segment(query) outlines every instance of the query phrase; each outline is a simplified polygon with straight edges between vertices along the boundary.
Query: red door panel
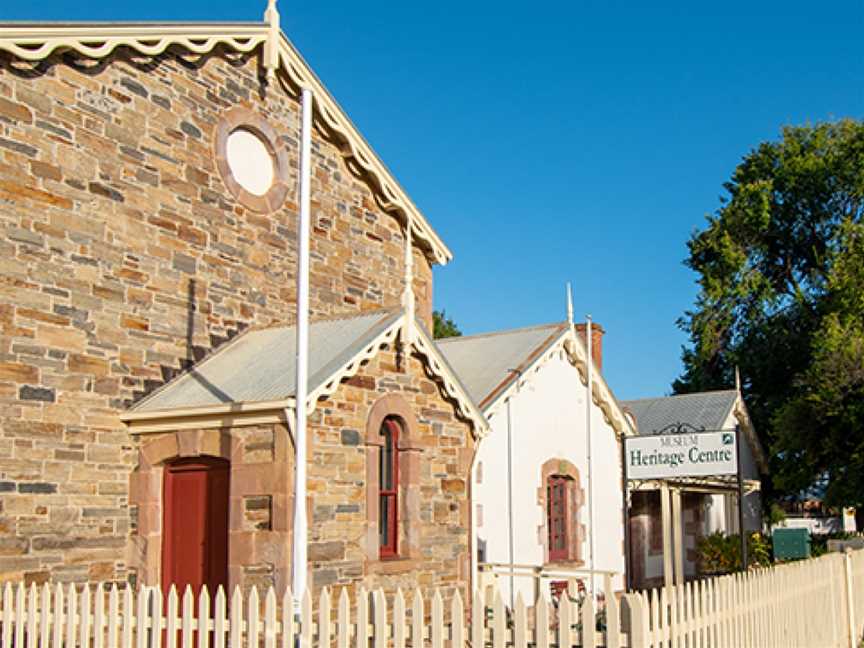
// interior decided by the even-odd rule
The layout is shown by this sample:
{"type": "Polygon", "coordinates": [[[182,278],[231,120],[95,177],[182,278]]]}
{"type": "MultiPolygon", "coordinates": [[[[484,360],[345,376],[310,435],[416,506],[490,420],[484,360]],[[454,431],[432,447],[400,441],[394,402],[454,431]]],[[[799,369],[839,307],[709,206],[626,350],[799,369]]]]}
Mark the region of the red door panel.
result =
{"type": "Polygon", "coordinates": [[[227,461],[207,458],[199,458],[192,460],[182,460],[165,466],[163,505],[163,534],[162,587],[166,594],[173,583],[181,596],[188,584],[196,596],[205,583],[212,595],[219,585],[227,587],[228,512],[229,498],[229,465],[227,461]]]}

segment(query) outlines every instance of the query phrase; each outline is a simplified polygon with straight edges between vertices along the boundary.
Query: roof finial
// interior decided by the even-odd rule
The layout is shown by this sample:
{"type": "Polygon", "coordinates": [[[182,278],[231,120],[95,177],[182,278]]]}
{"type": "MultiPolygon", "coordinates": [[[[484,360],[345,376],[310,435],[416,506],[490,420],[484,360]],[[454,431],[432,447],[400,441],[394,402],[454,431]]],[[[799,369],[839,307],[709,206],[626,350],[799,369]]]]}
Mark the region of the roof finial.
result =
{"type": "Polygon", "coordinates": [[[738,393],[742,392],[741,391],[741,384],[740,373],[738,365],[736,365],[735,368],[735,388],[738,393]]]}
{"type": "Polygon", "coordinates": [[[276,5],[276,0],[268,0],[267,8],[264,14],[264,20],[268,27],[268,32],[267,39],[264,46],[264,57],[263,64],[267,74],[268,81],[272,81],[275,77],[278,66],[278,46],[280,31],[280,17],[276,5]]]}
{"type": "Polygon", "coordinates": [[[574,323],[573,306],[571,285],[569,281],[566,284],[567,314],[567,320],[568,324],[572,325],[574,323]]]}
{"type": "Polygon", "coordinates": [[[413,262],[412,239],[412,220],[410,215],[406,221],[405,234],[405,268],[403,302],[406,320],[404,330],[405,344],[410,345],[414,342],[415,310],[415,297],[413,287],[413,262]]]}

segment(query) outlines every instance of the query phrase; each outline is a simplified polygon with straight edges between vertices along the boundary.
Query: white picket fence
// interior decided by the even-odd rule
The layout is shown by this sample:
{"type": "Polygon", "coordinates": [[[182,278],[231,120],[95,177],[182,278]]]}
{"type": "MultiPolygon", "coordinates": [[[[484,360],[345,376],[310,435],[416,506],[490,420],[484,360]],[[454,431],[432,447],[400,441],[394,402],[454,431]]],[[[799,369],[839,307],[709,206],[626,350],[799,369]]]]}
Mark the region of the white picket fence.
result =
{"type": "Polygon", "coordinates": [[[608,583],[598,604],[588,596],[580,604],[564,596],[556,606],[543,595],[531,608],[519,597],[513,610],[506,609],[498,591],[476,592],[471,603],[473,623],[467,623],[466,607],[458,591],[436,592],[426,601],[418,589],[409,596],[398,590],[389,600],[381,589],[370,593],[360,589],[352,601],[343,588],[335,603],[325,588],[314,606],[308,591],[302,599],[300,614],[294,617],[290,591],[279,599],[271,587],[261,601],[254,587],[245,598],[236,588],[229,603],[221,587],[212,602],[206,590],[196,599],[188,589],[181,598],[173,588],[164,600],[160,589],[77,588],[73,586],[4,585],[0,615],[0,648],[294,648],[297,639],[301,648],[581,648],[803,647],[857,647],[864,627],[864,554],[862,550],[661,590],[614,596],[608,583]]]}
{"type": "Polygon", "coordinates": [[[854,552],[829,554],[817,559],[796,562],[774,567],[625,596],[632,615],[628,623],[632,645],[647,648],[686,647],[708,647],[801,648],[842,647],[858,648],[864,625],[864,550],[854,552]]]}

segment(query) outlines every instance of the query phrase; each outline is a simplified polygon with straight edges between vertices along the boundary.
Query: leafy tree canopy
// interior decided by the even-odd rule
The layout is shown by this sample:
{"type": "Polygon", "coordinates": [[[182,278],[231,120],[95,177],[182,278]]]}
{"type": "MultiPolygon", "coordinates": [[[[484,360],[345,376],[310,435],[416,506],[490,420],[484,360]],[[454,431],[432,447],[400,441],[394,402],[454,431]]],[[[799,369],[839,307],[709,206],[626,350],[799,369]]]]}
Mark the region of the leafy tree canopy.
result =
{"type": "Polygon", "coordinates": [[[744,158],[726,184],[719,211],[708,218],[707,228],[691,236],[686,264],[698,274],[699,292],[695,306],[678,321],[692,341],[683,351],[684,373],[672,386],[676,393],[726,388],[734,383],[734,366],[740,366],[748,408],[765,445],[774,451],[773,468],[777,486],[790,493],[828,480],[827,501],[834,505],[864,505],[864,419],[864,386],[864,328],[861,323],[864,313],[864,122],[849,119],[815,126],[785,128],[779,141],[763,143],[744,158]]]}
{"type": "Polygon", "coordinates": [[[462,334],[458,327],[453,320],[447,317],[444,310],[438,311],[433,311],[433,335],[435,339],[461,336],[462,334]]]}

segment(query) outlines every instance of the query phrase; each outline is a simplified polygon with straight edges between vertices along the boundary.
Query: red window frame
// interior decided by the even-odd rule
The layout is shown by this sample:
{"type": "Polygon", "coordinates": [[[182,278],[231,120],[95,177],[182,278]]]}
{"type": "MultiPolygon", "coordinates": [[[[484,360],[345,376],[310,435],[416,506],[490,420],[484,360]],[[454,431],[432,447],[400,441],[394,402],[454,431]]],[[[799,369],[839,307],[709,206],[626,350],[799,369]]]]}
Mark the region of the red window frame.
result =
{"type": "Polygon", "coordinates": [[[398,537],[399,533],[398,520],[399,462],[399,437],[401,430],[399,423],[392,418],[384,419],[381,429],[381,435],[384,441],[380,450],[379,473],[379,554],[380,558],[393,558],[398,556],[398,537]]]}
{"type": "Polygon", "coordinates": [[[549,560],[552,561],[569,559],[570,535],[568,525],[569,485],[570,479],[559,475],[551,475],[547,481],[547,524],[549,560]]]}

